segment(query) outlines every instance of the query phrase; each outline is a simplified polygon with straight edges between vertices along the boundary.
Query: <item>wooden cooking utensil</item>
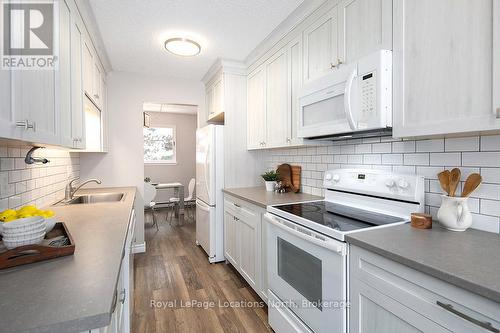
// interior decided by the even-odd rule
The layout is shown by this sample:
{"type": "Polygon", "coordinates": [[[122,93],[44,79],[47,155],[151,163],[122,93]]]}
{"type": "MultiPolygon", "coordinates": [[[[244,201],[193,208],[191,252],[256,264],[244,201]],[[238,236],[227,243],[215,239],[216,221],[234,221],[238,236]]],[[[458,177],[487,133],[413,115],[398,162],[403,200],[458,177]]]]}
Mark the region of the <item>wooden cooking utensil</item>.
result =
{"type": "Polygon", "coordinates": [[[477,189],[477,187],[481,184],[482,180],[482,176],[476,173],[473,173],[468,176],[463,189],[462,193],[462,197],[468,197],[473,191],[477,189]]]}
{"type": "Polygon", "coordinates": [[[456,192],[456,190],[461,178],[461,171],[457,168],[455,168],[451,170],[450,174],[449,191],[450,189],[449,196],[454,197],[456,192]]]}
{"type": "Polygon", "coordinates": [[[438,174],[438,178],[441,186],[444,191],[449,195],[450,195],[449,185],[450,177],[450,171],[448,170],[444,170],[438,174]]]}

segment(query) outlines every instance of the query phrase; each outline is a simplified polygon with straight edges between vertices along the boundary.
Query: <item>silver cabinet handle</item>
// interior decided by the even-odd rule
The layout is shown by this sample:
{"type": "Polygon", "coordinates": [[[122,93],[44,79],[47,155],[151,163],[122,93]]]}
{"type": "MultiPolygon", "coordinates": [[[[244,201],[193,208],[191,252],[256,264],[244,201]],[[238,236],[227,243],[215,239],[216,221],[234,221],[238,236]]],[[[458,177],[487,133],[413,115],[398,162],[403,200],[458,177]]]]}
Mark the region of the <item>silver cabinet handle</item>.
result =
{"type": "Polygon", "coordinates": [[[34,132],[36,129],[36,127],[35,122],[31,123],[27,119],[22,121],[17,121],[16,123],[16,127],[20,127],[25,129],[23,130],[33,129],[34,132]]]}
{"type": "Polygon", "coordinates": [[[446,304],[439,301],[435,301],[437,305],[454,314],[465,320],[470,322],[491,332],[498,333],[500,333],[500,330],[492,326],[493,325],[489,322],[484,322],[477,319],[471,317],[457,310],[450,304],[446,304]]]}
{"type": "Polygon", "coordinates": [[[343,64],[343,62],[339,57],[337,60],[337,67],[342,64],[343,64]]]}
{"type": "Polygon", "coordinates": [[[290,138],[286,138],[286,142],[289,143],[291,142],[291,139],[290,138]]]}
{"type": "Polygon", "coordinates": [[[94,98],[95,98],[99,99],[99,95],[98,94],[94,94],[94,98]]]}
{"type": "Polygon", "coordinates": [[[126,289],[123,289],[120,294],[120,303],[124,304],[126,297],[126,289]]]}
{"type": "Polygon", "coordinates": [[[235,203],[233,203],[234,206],[238,208],[242,208],[241,207],[239,204],[235,203]]]}
{"type": "Polygon", "coordinates": [[[499,118],[500,120],[500,107],[498,107],[497,109],[496,107],[495,116],[498,120],[499,118]]]}

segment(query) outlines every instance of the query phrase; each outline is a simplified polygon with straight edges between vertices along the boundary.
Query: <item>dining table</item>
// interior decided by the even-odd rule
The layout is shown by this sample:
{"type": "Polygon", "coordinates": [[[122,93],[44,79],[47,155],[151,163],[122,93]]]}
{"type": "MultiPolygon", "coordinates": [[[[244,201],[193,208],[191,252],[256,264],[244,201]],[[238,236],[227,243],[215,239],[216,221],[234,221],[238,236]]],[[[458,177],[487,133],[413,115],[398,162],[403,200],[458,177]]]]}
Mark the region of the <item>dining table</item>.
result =
{"type": "Polygon", "coordinates": [[[174,182],[170,183],[153,183],[152,185],[158,190],[168,190],[173,189],[174,191],[174,197],[180,198],[179,199],[179,205],[175,205],[175,217],[179,219],[179,223],[182,223],[184,219],[184,186],[182,183],[178,182],[174,182]]]}

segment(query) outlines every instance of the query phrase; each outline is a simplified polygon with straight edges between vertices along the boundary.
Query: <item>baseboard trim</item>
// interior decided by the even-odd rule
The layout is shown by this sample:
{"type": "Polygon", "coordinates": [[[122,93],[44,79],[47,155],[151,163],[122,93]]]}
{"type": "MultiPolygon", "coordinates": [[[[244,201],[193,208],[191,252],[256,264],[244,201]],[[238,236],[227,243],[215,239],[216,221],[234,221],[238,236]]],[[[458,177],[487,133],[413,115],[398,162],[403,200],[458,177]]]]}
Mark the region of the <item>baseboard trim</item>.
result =
{"type": "Polygon", "coordinates": [[[133,250],[132,250],[134,254],[139,253],[145,253],[146,251],[146,244],[144,241],[143,243],[135,244],[133,246],[133,250]]]}

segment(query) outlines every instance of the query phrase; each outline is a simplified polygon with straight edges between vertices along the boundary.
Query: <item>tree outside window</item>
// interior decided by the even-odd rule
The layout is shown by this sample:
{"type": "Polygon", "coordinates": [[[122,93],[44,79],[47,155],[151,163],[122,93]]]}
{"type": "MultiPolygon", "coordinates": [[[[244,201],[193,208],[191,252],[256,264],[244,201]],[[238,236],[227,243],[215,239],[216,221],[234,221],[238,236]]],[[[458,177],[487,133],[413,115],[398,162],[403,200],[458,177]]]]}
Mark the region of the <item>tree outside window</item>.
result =
{"type": "Polygon", "coordinates": [[[175,127],[171,126],[172,127],[152,128],[143,128],[144,142],[144,163],[153,163],[176,164],[176,146],[175,127]]]}

